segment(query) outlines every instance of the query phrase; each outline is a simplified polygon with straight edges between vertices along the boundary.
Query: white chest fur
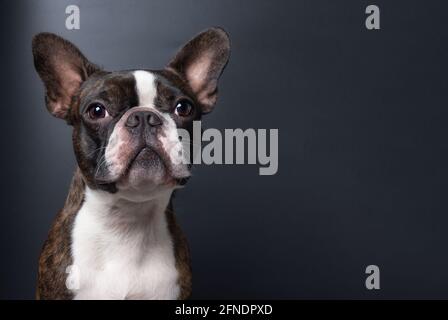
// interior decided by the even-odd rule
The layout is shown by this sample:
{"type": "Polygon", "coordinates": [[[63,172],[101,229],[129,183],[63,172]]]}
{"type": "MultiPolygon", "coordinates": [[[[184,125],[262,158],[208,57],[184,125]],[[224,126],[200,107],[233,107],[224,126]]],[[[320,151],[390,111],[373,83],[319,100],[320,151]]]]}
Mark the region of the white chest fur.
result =
{"type": "Polygon", "coordinates": [[[166,217],[164,212],[170,196],[140,204],[117,201],[109,194],[97,191],[93,191],[87,188],[84,203],[75,220],[72,236],[72,246],[73,264],[77,271],[79,288],[73,291],[76,299],[175,299],[179,297],[178,274],[175,264],[173,244],[168,228],[166,217]]]}

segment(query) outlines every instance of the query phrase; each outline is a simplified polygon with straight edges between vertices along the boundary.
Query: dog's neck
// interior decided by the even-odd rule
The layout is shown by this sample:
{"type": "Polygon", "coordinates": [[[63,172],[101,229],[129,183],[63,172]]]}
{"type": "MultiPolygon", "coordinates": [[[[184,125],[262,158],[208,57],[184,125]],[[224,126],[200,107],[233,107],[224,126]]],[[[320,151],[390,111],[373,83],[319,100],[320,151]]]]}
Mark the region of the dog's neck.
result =
{"type": "Polygon", "coordinates": [[[73,264],[78,267],[79,272],[82,276],[79,290],[74,291],[75,299],[86,299],[102,297],[117,299],[136,297],[143,299],[173,299],[179,296],[178,274],[173,246],[173,241],[166,213],[167,207],[170,201],[171,191],[150,200],[139,202],[132,202],[117,195],[97,190],[93,190],[86,186],[85,190],[84,201],[76,217],[72,235],[72,243],[73,264]]]}
{"type": "Polygon", "coordinates": [[[170,201],[172,191],[167,191],[154,198],[145,201],[135,202],[123,198],[118,195],[99,190],[94,190],[86,186],[83,207],[83,212],[88,213],[91,219],[100,225],[105,232],[110,231],[122,237],[138,236],[142,234],[153,236],[157,238],[160,232],[165,232],[166,224],[165,213],[170,201]]]}

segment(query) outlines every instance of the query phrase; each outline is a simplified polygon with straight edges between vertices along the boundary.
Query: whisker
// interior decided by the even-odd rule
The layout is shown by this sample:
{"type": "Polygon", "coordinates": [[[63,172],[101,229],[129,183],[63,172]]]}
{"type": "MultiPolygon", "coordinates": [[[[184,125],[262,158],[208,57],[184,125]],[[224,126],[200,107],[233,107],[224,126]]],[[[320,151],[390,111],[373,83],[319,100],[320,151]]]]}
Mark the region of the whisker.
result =
{"type": "Polygon", "coordinates": [[[105,159],[105,155],[101,156],[101,157],[98,163],[96,168],[95,177],[96,177],[100,169],[105,162],[106,164],[107,159],[105,159]],[[104,157],[104,161],[103,159],[104,157]]]}
{"type": "Polygon", "coordinates": [[[100,147],[87,154],[87,156],[89,156],[98,151],[104,149],[106,149],[107,146],[102,146],[104,147],[100,147]]]}

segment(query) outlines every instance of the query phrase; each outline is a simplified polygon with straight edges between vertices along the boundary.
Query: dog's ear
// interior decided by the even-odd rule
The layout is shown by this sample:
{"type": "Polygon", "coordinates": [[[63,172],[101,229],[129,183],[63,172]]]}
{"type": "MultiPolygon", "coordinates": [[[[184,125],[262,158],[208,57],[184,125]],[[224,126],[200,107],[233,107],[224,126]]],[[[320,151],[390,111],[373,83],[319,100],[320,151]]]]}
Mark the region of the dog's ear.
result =
{"type": "Polygon", "coordinates": [[[191,40],[180,50],[169,64],[167,68],[177,73],[186,80],[199,102],[203,108],[203,114],[211,111],[217,99],[217,86],[218,80],[226,65],[230,54],[230,41],[228,35],[223,29],[217,28],[211,28],[201,33],[191,40]]]}
{"type": "Polygon", "coordinates": [[[46,105],[50,113],[56,117],[64,119],[68,121],[68,114],[72,99],[81,85],[88,77],[99,69],[98,67],[88,61],[75,45],[64,39],[54,34],[48,33],[41,33],[34,36],[32,43],[32,49],[35,67],[46,88],[46,105]]]}

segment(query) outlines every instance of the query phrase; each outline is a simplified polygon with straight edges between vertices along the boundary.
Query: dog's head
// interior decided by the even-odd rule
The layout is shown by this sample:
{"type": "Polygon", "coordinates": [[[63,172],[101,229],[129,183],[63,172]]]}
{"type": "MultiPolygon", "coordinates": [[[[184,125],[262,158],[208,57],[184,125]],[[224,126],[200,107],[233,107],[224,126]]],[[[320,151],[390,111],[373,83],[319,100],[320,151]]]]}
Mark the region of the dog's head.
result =
{"type": "Polygon", "coordinates": [[[217,99],[217,82],[229,58],[230,48],[229,38],[222,29],[212,28],[201,33],[186,44],[163,70],[139,70],[112,72],[105,71],[87,60],[83,54],[71,43],[53,34],[43,33],[36,35],[33,40],[33,51],[35,67],[46,88],[46,104],[50,113],[73,126],[73,137],[74,149],[79,166],[89,187],[102,189],[112,192],[121,191],[138,196],[142,193],[154,192],[182,184],[190,176],[190,165],[178,158],[192,153],[182,151],[186,144],[179,139],[178,128],[187,129],[191,134],[193,121],[200,119],[202,115],[211,111],[217,99]]]}

